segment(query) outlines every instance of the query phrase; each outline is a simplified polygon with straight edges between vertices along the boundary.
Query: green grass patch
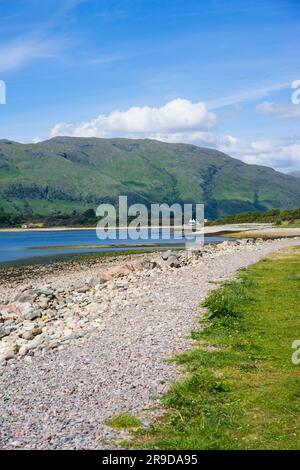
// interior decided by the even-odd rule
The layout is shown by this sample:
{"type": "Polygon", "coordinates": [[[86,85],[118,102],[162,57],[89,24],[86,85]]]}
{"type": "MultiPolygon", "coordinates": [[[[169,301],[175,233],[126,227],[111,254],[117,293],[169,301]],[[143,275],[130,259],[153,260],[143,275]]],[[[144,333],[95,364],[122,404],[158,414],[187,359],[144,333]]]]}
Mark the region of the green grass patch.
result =
{"type": "Polygon", "coordinates": [[[241,239],[246,238],[268,240],[276,239],[281,238],[293,238],[297,235],[292,233],[287,233],[282,229],[293,228],[298,228],[295,226],[291,226],[287,225],[285,226],[273,227],[273,229],[276,228],[276,231],[268,231],[268,229],[265,230],[267,231],[259,231],[259,230],[251,232],[250,231],[240,232],[235,232],[230,234],[231,239],[232,238],[236,238],[241,239]]]}
{"type": "Polygon", "coordinates": [[[131,445],[149,449],[300,449],[300,366],[294,365],[291,360],[293,340],[300,339],[300,292],[299,288],[300,250],[293,250],[272,256],[245,270],[241,270],[237,281],[224,283],[219,289],[210,293],[204,304],[208,310],[200,331],[192,333],[197,345],[192,351],[182,354],[174,360],[186,370],[186,379],[174,384],[169,392],[162,399],[166,410],[165,415],[147,430],[139,431],[131,445]]]}
{"type": "Polygon", "coordinates": [[[290,221],[288,224],[284,225],[284,227],[289,228],[300,228],[300,219],[295,219],[297,220],[290,221]]]}
{"type": "Polygon", "coordinates": [[[140,428],[142,425],[141,421],[136,417],[135,416],[128,413],[123,413],[114,416],[108,420],[107,419],[106,424],[112,428],[117,429],[125,429],[140,428]]]}

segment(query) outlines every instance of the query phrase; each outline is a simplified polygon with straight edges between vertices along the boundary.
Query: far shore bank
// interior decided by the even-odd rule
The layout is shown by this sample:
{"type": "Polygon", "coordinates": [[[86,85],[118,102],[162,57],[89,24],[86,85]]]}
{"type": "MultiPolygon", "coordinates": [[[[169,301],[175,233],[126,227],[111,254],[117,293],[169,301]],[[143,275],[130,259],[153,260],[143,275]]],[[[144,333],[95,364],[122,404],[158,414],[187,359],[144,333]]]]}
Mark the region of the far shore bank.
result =
{"type": "MultiPolygon", "coordinates": [[[[247,223],[243,224],[230,224],[224,225],[204,226],[204,234],[214,235],[215,234],[235,232],[260,229],[271,228],[272,224],[247,223]]],[[[18,227],[12,228],[0,228],[0,233],[15,233],[38,232],[75,231],[87,231],[96,230],[97,227],[93,226],[79,227],[59,226],[57,227],[47,227],[25,228],[18,227]]],[[[149,227],[143,226],[139,229],[144,229],[148,228],[155,229],[167,229],[172,228],[176,229],[181,230],[185,228],[191,228],[191,226],[153,226],[149,227]]],[[[112,226],[109,230],[130,230],[130,228],[125,226],[112,226]]]]}

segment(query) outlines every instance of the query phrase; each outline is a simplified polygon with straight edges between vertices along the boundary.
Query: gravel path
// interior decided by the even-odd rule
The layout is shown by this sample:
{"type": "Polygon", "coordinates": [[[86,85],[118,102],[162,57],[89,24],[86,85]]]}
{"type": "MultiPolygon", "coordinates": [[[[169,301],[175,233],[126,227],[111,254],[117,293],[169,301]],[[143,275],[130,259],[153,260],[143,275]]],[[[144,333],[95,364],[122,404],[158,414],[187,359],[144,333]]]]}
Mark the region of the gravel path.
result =
{"type": "Polygon", "coordinates": [[[248,246],[243,245],[216,251],[195,261],[193,265],[166,271],[157,271],[143,275],[125,291],[116,292],[116,299],[107,310],[100,329],[95,329],[94,333],[60,351],[50,352],[43,356],[8,361],[7,365],[2,368],[0,406],[0,448],[5,449],[17,448],[30,449],[91,449],[112,448],[113,432],[105,426],[105,421],[114,414],[125,411],[141,416],[150,416],[154,412],[146,411],[159,403],[152,398],[163,392],[178,372],[173,364],[164,360],[189,347],[192,341],[187,338],[191,330],[198,327],[199,303],[215,285],[212,281],[218,282],[232,277],[238,268],[248,266],[261,258],[286,246],[300,244],[300,240],[276,240],[248,246]]]}

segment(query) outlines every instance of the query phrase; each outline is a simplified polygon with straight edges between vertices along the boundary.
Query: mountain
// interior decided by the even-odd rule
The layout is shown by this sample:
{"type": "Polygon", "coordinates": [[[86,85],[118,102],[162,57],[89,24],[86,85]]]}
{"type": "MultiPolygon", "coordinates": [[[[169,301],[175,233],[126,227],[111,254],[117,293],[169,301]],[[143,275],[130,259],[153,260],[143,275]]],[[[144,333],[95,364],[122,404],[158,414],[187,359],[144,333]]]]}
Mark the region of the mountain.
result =
{"type": "Polygon", "coordinates": [[[118,138],[110,139],[57,137],[37,144],[22,144],[6,140],[0,140],[0,210],[9,212],[49,214],[58,212],[71,214],[74,210],[81,211],[95,207],[102,202],[115,202],[119,195],[128,195],[129,203],[138,202],[149,204],[153,202],[205,203],[207,217],[212,218],[244,211],[263,210],[274,208],[294,208],[300,206],[300,186],[297,179],[263,166],[249,165],[215,150],[184,144],[170,144],[148,139],[137,140],[118,138]]]}
{"type": "Polygon", "coordinates": [[[290,176],[299,177],[300,177],[300,171],[293,171],[289,173],[290,176]]]}

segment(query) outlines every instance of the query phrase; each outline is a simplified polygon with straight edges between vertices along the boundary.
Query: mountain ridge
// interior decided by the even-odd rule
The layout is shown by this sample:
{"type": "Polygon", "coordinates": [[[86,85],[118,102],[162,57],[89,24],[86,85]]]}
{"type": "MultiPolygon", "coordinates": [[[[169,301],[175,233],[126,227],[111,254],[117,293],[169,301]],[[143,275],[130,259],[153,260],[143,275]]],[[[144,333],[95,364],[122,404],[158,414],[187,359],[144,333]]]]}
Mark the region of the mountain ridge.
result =
{"type": "Polygon", "coordinates": [[[189,144],[166,143],[150,139],[137,139],[115,138],[111,139],[70,137],[55,137],[35,144],[24,144],[5,139],[0,140],[0,207],[2,211],[21,213],[69,213],[97,207],[102,202],[116,203],[119,195],[128,195],[129,204],[134,202],[153,203],[204,203],[207,217],[212,218],[249,210],[266,210],[274,208],[294,208],[300,206],[300,189],[294,176],[285,175],[265,166],[250,165],[216,150],[189,144]]]}

